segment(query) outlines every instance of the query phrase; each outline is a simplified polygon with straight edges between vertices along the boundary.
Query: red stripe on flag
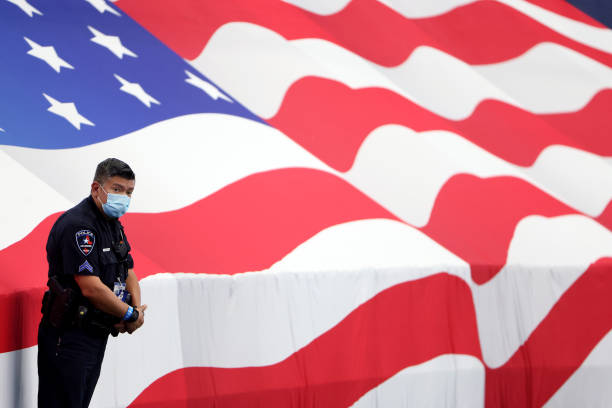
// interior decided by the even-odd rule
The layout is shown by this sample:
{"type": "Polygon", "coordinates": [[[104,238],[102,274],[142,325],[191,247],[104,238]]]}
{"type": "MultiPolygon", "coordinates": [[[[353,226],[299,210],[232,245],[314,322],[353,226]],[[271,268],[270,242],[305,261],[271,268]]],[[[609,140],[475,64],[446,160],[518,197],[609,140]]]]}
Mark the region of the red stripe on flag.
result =
{"type": "Polygon", "coordinates": [[[120,0],[115,4],[156,36],[173,50],[186,59],[193,60],[200,54],[215,31],[224,24],[236,21],[253,23],[276,31],[287,39],[320,38],[336,43],[376,63],[387,66],[400,65],[417,46],[425,45],[437,48],[457,57],[470,64],[484,64],[498,62],[514,58],[540,42],[555,42],[578,51],[612,67],[612,55],[599,51],[567,38],[508,6],[489,0],[475,2],[435,17],[416,19],[407,19],[376,0],[354,0],[338,13],[328,16],[323,16],[306,11],[290,4],[273,0],[226,0],[219,2],[206,2],[194,0],[175,0],[170,8],[166,0],[151,0],[144,3],[140,0],[120,0]]]}
{"type": "Polygon", "coordinates": [[[439,193],[428,224],[421,230],[437,242],[469,263],[472,271],[472,279],[479,284],[485,283],[494,277],[505,265],[509,246],[518,222],[529,215],[539,215],[551,217],[577,212],[523,180],[512,177],[499,177],[484,179],[471,175],[461,174],[452,177],[444,186],[439,193]]]}
{"type": "Polygon", "coordinates": [[[597,217],[597,221],[612,231],[612,201],[610,202],[609,202],[605,210],[597,217]]]}
{"type": "Polygon", "coordinates": [[[329,165],[341,171],[349,170],[361,145],[370,132],[380,126],[392,123],[408,127],[416,131],[437,130],[448,130],[466,138],[473,143],[510,162],[523,166],[532,165],[544,148],[553,145],[563,145],[581,149],[604,156],[612,156],[612,121],[607,119],[612,105],[612,91],[606,90],[600,92],[579,112],[562,114],[536,115],[499,101],[487,100],[479,104],[471,116],[463,120],[454,121],[441,117],[395,93],[381,88],[352,89],[337,81],[313,77],[307,77],[297,81],[289,88],[279,111],[269,122],[329,165]]]}
{"type": "Polygon", "coordinates": [[[154,261],[168,271],[197,272],[216,274],[229,274],[266,269],[316,233],[330,226],[359,219],[382,218],[397,219],[371,199],[338,177],[322,171],[296,168],[270,171],[249,176],[222,189],[201,201],[180,210],[156,215],[142,214],[127,214],[124,222],[131,240],[154,261]]]}

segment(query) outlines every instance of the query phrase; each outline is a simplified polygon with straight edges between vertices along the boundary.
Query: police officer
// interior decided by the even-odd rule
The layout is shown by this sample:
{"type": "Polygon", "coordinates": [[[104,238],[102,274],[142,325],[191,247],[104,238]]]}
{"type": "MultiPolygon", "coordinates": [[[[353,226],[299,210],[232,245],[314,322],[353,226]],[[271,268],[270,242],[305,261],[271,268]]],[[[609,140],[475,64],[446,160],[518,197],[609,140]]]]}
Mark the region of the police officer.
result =
{"type": "Polygon", "coordinates": [[[46,248],[49,267],[49,288],[43,300],[43,317],[39,326],[38,339],[38,372],[39,378],[38,407],[84,408],[88,406],[98,379],[109,333],[127,332],[131,334],[143,324],[146,305],[141,305],[139,284],[133,269],[134,264],[125,232],[118,219],[127,211],[135,184],[135,174],[127,164],[117,159],[110,158],[98,164],[91,187],[91,195],[60,216],[51,229],[46,248]]]}

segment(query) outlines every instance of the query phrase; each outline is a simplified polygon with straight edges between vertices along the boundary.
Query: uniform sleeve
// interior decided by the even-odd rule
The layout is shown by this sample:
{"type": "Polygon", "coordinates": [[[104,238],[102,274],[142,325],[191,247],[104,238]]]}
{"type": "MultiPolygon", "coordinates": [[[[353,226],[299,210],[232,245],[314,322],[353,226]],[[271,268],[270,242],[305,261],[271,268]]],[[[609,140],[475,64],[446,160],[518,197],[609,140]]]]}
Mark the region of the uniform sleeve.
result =
{"type": "Polygon", "coordinates": [[[83,275],[100,276],[101,268],[97,245],[99,244],[97,231],[90,227],[81,225],[73,227],[66,228],[61,239],[61,249],[64,273],[68,275],[83,275]]]}

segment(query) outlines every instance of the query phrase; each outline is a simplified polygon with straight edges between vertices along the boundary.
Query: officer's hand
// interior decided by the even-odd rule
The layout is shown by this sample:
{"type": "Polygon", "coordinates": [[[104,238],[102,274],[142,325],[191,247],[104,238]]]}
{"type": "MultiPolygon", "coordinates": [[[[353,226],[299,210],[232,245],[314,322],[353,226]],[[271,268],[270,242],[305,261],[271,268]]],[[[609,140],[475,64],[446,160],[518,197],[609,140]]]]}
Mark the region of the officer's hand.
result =
{"type": "Polygon", "coordinates": [[[122,321],[118,323],[113,326],[118,330],[119,333],[124,333],[127,331],[125,322],[123,321],[122,321]]]}
{"type": "Polygon", "coordinates": [[[136,330],[141,327],[144,323],[144,311],[146,310],[147,306],[148,305],[142,305],[135,308],[140,312],[137,320],[133,322],[125,323],[125,326],[128,333],[131,334],[136,330]]]}

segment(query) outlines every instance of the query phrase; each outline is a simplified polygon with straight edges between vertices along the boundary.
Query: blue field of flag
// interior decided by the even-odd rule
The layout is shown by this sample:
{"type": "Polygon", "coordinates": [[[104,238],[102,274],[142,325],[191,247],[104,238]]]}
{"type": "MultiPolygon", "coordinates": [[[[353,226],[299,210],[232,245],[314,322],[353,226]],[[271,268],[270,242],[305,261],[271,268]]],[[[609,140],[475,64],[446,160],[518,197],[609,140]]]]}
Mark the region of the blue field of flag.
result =
{"type": "Polygon", "coordinates": [[[124,13],[109,4],[113,12],[101,12],[84,0],[29,2],[36,11],[25,9],[7,1],[0,1],[0,40],[2,51],[0,62],[0,144],[52,149],[82,146],[114,138],[163,120],[186,114],[209,112],[237,115],[260,121],[256,116],[226,94],[124,13]]]}

